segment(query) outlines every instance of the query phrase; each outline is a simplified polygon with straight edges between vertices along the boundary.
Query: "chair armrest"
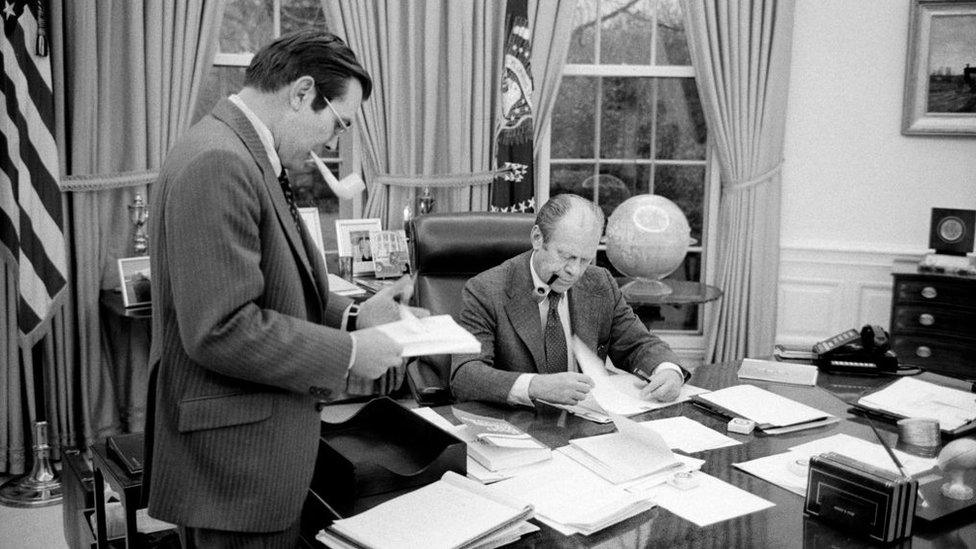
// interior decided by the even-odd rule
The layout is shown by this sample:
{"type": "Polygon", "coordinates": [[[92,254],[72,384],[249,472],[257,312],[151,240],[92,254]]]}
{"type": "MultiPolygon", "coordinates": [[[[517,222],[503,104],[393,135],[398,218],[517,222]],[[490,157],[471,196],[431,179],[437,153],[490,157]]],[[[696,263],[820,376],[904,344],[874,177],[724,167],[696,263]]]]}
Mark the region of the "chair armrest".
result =
{"type": "Polygon", "coordinates": [[[442,379],[436,367],[426,362],[421,358],[410,362],[406,365],[406,378],[411,392],[416,401],[423,406],[434,406],[448,404],[453,400],[449,387],[442,379]]]}

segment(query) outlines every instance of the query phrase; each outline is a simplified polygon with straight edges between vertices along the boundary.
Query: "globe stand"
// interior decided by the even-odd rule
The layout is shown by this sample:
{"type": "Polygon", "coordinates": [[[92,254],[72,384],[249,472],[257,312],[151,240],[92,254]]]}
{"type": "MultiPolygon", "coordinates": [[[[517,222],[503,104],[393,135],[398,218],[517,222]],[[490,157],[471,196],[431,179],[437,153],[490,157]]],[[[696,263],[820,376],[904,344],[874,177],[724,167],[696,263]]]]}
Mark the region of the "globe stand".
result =
{"type": "Polygon", "coordinates": [[[673,292],[672,288],[660,280],[639,277],[634,280],[625,284],[621,288],[621,292],[630,298],[649,298],[665,296],[673,292]]]}

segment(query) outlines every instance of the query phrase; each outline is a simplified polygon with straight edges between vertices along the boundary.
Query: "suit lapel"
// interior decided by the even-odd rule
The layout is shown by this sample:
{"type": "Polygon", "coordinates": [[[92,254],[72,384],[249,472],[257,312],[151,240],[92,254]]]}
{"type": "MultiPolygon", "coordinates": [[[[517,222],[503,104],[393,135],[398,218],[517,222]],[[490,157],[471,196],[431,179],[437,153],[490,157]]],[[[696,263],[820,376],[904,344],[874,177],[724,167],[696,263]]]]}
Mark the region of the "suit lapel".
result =
{"type": "Polygon", "coordinates": [[[508,300],[505,309],[510,321],[516,332],[530,352],[535,364],[536,371],[542,372],[545,361],[545,355],[542,329],[538,305],[533,296],[534,289],[529,268],[529,260],[532,252],[526,252],[514,265],[509,278],[508,291],[508,300]]]}
{"type": "Polygon", "coordinates": [[[323,293],[320,288],[305,245],[292,217],[278,179],[278,174],[274,174],[267,157],[267,153],[257,131],[241,110],[228,100],[223,98],[213,109],[212,114],[236,132],[262,171],[264,183],[270,195],[280,225],[284,232],[292,250],[309,279],[321,308],[324,308],[323,293]]]}
{"type": "Polygon", "coordinates": [[[601,301],[601,292],[594,292],[593,286],[585,275],[569,291],[570,322],[572,333],[580,338],[591,350],[595,351],[598,343],[599,317],[599,313],[602,307],[601,301]]]}

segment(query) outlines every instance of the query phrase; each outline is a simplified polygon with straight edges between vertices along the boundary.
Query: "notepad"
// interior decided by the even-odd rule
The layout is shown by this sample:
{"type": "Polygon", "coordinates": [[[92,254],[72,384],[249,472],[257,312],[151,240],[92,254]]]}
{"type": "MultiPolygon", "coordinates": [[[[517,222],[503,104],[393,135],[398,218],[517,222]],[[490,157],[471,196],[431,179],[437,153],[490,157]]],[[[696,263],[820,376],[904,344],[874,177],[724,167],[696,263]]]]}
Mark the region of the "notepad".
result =
{"type": "Polygon", "coordinates": [[[976,428],[976,397],[973,393],[938,385],[914,378],[901,378],[880,390],[862,397],[858,400],[856,406],[894,415],[898,418],[917,417],[937,419],[942,430],[956,435],[976,428]]]}
{"type": "Polygon", "coordinates": [[[744,358],[738,372],[738,378],[790,384],[812,386],[816,385],[818,371],[817,366],[744,358]]]}
{"type": "Polygon", "coordinates": [[[755,386],[744,384],[730,387],[704,394],[693,396],[692,401],[705,408],[728,417],[741,417],[755,421],[759,429],[768,434],[778,434],[836,423],[840,420],[835,416],[755,386]]]}
{"type": "Polygon", "coordinates": [[[505,420],[470,413],[453,407],[452,414],[465,425],[465,434],[460,437],[467,441],[468,455],[490,471],[497,471],[526,465],[549,459],[551,455],[551,449],[533,437],[505,420]]]}
{"type": "Polygon", "coordinates": [[[522,523],[533,516],[533,507],[521,500],[488,490],[478,483],[448,470],[440,480],[390,500],[358,515],[336,521],[325,531],[319,533],[319,540],[328,545],[377,548],[392,547],[407,549],[448,549],[478,547],[499,536],[509,537],[508,530],[521,528],[522,523]]]}
{"type": "Polygon", "coordinates": [[[645,476],[680,466],[680,462],[663,438],[649,426],[644,426],[622,416],[612,416],[618,432],[582,438],[571,439],[568,448],[563,450],[566,454],[598,475],[615,484],[626,482],[645,476]]]}
{"type": "Polygon", "coordinates": [[[480,342],[471,334],[459,325],[454,320],[450,315],[438,315],[415,319],[410,319],[384,324],[376,327],[403,347],[402,357],[409,357],[439,354],[466,353],[478,353],[481,349],[480,342]]]}

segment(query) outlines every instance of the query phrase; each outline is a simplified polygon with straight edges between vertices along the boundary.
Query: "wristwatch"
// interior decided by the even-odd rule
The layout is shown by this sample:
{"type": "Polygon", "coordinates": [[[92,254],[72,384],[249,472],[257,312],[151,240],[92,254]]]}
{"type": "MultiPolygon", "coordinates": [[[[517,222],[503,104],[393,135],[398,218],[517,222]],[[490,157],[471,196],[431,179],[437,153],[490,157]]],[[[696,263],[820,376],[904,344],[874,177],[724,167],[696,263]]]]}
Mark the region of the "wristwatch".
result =
{"type": "Polygon", "coordinates": [[[350,305],[347,313],[346,322],[346,330],[351,332],[352,331],[356,331],[357,327],[357,322],[360,311],[360,306],[357,304],[350,305]]]}

